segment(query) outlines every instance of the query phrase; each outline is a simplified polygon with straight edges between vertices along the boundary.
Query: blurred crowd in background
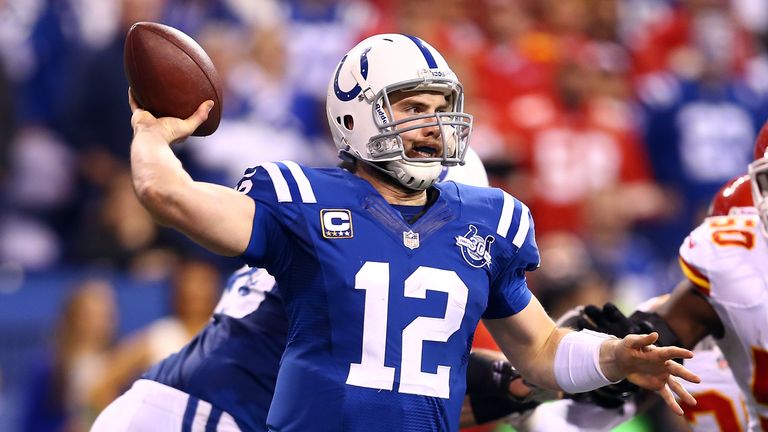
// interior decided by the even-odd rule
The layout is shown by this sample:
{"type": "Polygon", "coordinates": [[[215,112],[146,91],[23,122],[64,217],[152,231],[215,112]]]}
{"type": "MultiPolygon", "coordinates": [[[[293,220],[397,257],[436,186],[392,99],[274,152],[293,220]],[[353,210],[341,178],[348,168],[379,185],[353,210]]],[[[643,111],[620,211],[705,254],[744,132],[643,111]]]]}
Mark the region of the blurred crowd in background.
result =
{"type": "Polygon", "coordinates": [[[420,36],[442,52],[465,86],[466,110],[476,119],[471,144],[484,161],[492,182],[528,204],[533,214],[543,267],[530,275],[531,287],[554,318],[575,303],[616,301],[628,307],[670,289],[677,278],[676,250],[688,231],[700,221],[715,191],[730,178],[746,171],[756,134],[768,116],[768,2],[761,0],[0,0],[0,379],[0,431],[86,431],[89,418],[149,364],[185,343],[208,319],[224,277],[241,263],[212,256],[176,233],[157,226],[134,197],[129,174],[130,115],[122,50],[127,29],[136,21],[157,21],[179,28],[196,39],[210,55],[224,82],[223,121],[215,135],[178,144],[178,154],[194,178],[233,186],[245,169],[264,161],[288,159],[314,166],[336,164],[335,150],[327,130],[324,106],[327,83],[340,57],[359,40],[374,33],[395,32],[420,36]]]}

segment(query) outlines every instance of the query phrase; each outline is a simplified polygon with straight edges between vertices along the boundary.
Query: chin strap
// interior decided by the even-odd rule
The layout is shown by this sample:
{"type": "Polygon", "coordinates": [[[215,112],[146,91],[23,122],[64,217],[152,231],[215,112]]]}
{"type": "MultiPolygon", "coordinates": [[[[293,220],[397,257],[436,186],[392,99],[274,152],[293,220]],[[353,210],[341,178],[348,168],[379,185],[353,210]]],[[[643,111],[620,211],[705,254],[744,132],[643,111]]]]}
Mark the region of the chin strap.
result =
{"type": "Polygon", "coordinates": [[[426,190],[437,182],[442,172],[443,165],[438,162],[410,162],[402,160],[383,162],[374,162],[366,160],[355,155],[350,150],[340,150],[338,154],[342,161],[355,163],[357,161],[364,163],[390,178],[395,180],[399,184],[407,188],[414,190],[426,190]]]}
{"type": "Polygon", "coordinates": [[[417,190],[423,190],[427,189],[436,183],[442,171],[442,165],[438,162],[430,162],[426,163],[412,162],[398,160],[394,161],[386,162],[381,169],[389,175],[393,177],[402,185],[410,189],[417,190]]]}

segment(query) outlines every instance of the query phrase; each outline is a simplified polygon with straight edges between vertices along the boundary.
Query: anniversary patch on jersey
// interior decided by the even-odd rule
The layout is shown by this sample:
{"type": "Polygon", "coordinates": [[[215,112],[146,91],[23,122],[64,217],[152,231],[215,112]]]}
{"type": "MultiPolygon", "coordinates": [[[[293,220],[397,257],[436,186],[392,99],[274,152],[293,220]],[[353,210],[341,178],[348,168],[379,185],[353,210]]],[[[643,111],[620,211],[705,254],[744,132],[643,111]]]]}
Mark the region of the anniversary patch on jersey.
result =
{"type": "Polygon", "coordinates": [[[320,212],[320,217],[323,237],[329,239],[335,239],[352,238],[354,234],[351,215],[351,211],[347,209],[322,209],[320,212]]]}
{"type": "Polygon", "coordinates": [[[470,224],[468,228],[468,232],[463,236],[455,236],[456,244],[459,248],[464,259],[470,266],[477,268],[481,268],[486,265],[490,267],[491,261],[490,246],[496,240],[491,234],[484,237],[478,235],[478,230],[474,225],[470,224]]]}

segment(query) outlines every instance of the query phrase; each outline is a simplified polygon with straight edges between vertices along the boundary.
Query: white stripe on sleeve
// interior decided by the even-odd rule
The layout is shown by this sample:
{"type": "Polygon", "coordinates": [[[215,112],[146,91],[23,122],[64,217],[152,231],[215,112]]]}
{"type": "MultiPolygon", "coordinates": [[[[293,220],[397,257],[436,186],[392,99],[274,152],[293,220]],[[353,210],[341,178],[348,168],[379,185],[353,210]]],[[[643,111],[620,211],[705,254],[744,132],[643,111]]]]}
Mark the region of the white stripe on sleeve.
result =
{"type": "Polygon", "coordinates": [[[530,212],[527,206],[520,201],[521,209],[520,221],[519,224],[518,229],[512,241],[513,244],[519,248],[521,248],[527,236],[528,231],[530,226],[530,212]]]}
{"type": "Polygon", "coordinates": [[[311,185],[308,179],[298,164],[292,161],[282,161],[282,163],[286,165],[292,174],[298,186],[301,197],[303,203],[315,203],[317,202],[311,185]]]}
{"type": "Polygon", "coordinates": [[[497,234],[501,235],[502,237],[506,238],[511,224],[515,205],[515,199],[507,193],[502,191],[503,195],[503,205],[501,215],[498,223],[497,230],[497,234]]]}
{"type": "Polygon", "coordinates": [[[280,169],[275,163],[268,162],[261,165],[266,170],[272,181],[279,202],[292,202],[292,197],[287,182],[280,169]]]}
{"type": "Polygon", "coordinates": [[[207,424],[212,408],[211,404],[201,400],[199,400],[197,406],[194,418],[192,422],[191,432],[205,432],[207,424]]]}

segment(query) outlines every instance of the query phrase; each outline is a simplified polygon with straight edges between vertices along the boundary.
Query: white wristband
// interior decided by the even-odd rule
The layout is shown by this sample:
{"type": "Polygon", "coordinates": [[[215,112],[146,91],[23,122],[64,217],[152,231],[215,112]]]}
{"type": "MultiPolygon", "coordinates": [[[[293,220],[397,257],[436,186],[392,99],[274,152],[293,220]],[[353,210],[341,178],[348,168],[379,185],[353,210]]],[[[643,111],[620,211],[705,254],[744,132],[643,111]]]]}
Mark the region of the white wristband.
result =
{"type": "Polygon", "coordinates": [[[570,332],[563,337],[557,348],[554,363],[554,372],[557,383],[561,389],[569,393],[581,393],[614,383],[607,379],[600,368],[600,349],[602,342],[613,337],[609,335],[588,330],[570,332]]]}

